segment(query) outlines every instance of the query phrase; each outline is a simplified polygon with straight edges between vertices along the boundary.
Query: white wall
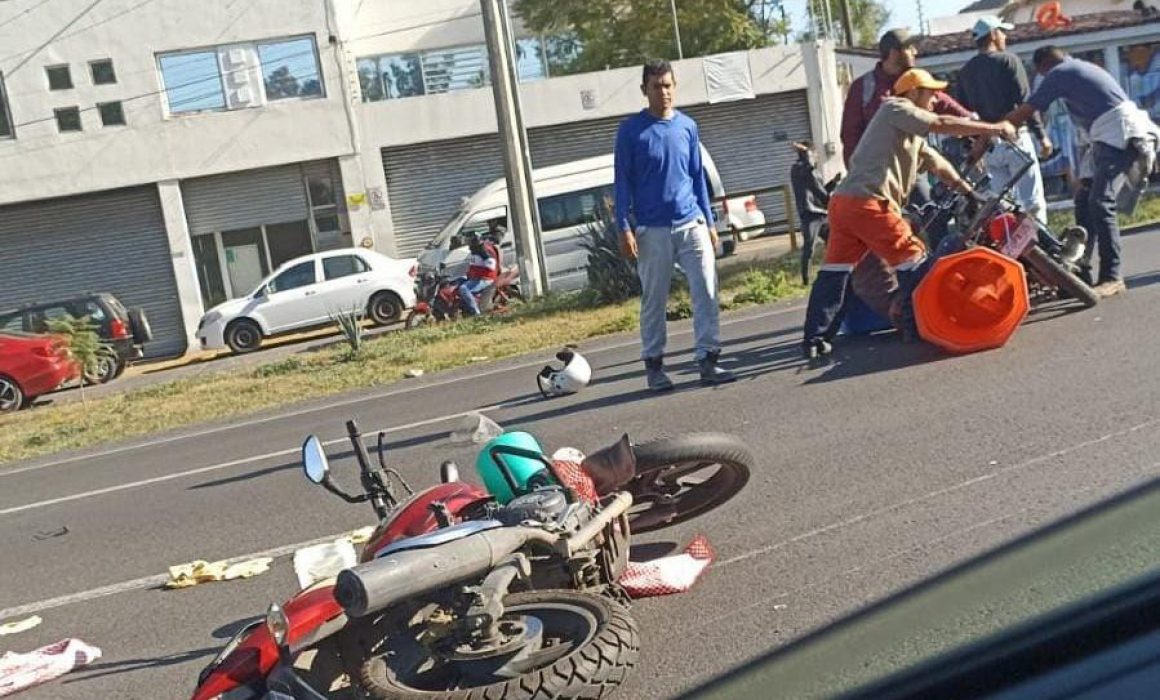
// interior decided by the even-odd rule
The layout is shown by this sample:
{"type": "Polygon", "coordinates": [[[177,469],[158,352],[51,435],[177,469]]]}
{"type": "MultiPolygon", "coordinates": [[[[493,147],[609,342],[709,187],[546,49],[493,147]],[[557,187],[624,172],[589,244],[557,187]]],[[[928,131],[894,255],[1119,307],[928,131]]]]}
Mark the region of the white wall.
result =
{"type": "MultiPolygon", "coordinates": [[[[342,37],[351,53],[358,57],[486,43],[479,0],[377,0],[373,2],[362,0],[334,0],[341,19],[342,37]]],[[[514,29],[518,37],[527,34],[517,18],[513,17],[514,29]]]]}
{"type": "Polygon", "coordinates": [[[0,64],[16,129],[16,138],[0,140],[0,204],[349,154],[355,148],[346,116],[335,51],[329,44],[325,3],[266,0],[190,2],[186,0],[108,0],[94,5],[92,0],[10,0],[0,3],[0,64]],[[256,109],[166,117],[155,54],[169,51],[313,33],[319,49],[326,99],[281,100],[256,109]],[[58,134],[53,107],[81,106],[84,132],[58,134]],[[124,100],[127,127],[101,127],[95,103],[124,100]],[[69,63],[75,89],[49,92],[44,66],[69,63]],[[118,77],[115,85],[92,86],[88,61],[111,57],[118,77]]]}
{"type": "MultiPolygon", "coordinates": [[[[497,130],[494,105],[490,87],[420,97],[396,99],[359,104],[357,108],[365,153],[383,147],[493,133],[497,130]]],[[[631,67],[523,83],[520,88],[526,127],[531,128],[628,114],[643,109],[644,99],[640,92],[640,67],[631,67]],[[595,95],[595,108],[583,109],[581,97],[586,90],[595,95]]],[[[749,51],[750,67],[756,94],[768,94],[805,89],[808,84],[801,51],[797,45],[749,51]]],[[[707,103],[708,98],[701,58],[673,62],[678,83],[677,106],[707,103]]]]}

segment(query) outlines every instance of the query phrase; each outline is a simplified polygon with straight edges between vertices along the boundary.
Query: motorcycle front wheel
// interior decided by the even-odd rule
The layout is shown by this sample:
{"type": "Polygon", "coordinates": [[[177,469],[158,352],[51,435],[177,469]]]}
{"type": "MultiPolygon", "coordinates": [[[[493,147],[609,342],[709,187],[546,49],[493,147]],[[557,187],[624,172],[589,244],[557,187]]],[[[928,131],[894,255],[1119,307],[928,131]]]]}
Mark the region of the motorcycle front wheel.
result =
{"type": "Polygon", "coordinates": [[[754,459],[745,443],[731,435],[715,433],[693,433],[677,437],[661,439],[633,446],[636,459],[636,476],[622,488],[631,493],[634,499],[628,515],[631,532],[638,533],[664,528],[699,516],[722,505],[736,495],[747,484],[754,459]]]}
{"type": "Polygon", "coordinates": [[[385,635],[383,644],[363,663],[358,676],[362,690],[377,700],[402,700],[406,698],[426,698],[432,700],[477,700],[494,697],[515,700],[532,700],[536,698],[600,698],[621,684],[638,659],[640,642],[636,623],[625,607],[603,596],[567,590],[513,593],[505,598],[501,626],[514,623],[526,630],[534,630],[535,645],[528,649],[515,649],[505,656],[486,657],[470,650],[456,657],[433,659],[419,640],[426,628],[395,630],[385,635]]]}

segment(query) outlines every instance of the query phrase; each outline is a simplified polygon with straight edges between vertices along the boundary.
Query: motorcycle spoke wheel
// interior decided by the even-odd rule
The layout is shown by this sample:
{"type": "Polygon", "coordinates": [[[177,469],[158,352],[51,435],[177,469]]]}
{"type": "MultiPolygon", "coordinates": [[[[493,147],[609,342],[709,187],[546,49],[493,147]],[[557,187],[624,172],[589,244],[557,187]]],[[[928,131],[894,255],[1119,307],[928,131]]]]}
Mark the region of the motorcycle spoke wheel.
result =
{"type": "Polygon", "coordinates": [[[404,698],[425,698],[443,700],[466,700],[491,696],[524,700],[543,697],[597,697],[610,686],[619,685],[638,658],[639,642],[636,624],[624,607],[602,596],[565,590],[516,593],[505,597],[505,613],[500,623],[535,622],[525,627],[531,641],[490,656],[474,652],[457,657],[453,652],[434,659],[418,640],[422,627],[388,634],[382,648],[362,665],[360,676],[362,689],[376,700],[400,700],[404,698]]]}
{"type": "Polygon", "coordinates": [[[716,506],[720,492],[736,480],[737,476],[729,466],[701,461],[674,465],[657,472],[653,472],[641,482],[639,490],[634,489],[634,503],[628,514],[631,529],[636,532],[643,532],[663,527],[694,517],[716,506]]]}
{"type": "Polygon", "coordinates": [[[670,526],[699,516],[722,505],[741,491],[748,482],[753,459],[744,443],[729,435],[706,433],[659,440],[632,447],[637,458],[636,477],[623,487],[633,495],[634,503],[627,514],[632,532],[645,532],[670,526]]]}

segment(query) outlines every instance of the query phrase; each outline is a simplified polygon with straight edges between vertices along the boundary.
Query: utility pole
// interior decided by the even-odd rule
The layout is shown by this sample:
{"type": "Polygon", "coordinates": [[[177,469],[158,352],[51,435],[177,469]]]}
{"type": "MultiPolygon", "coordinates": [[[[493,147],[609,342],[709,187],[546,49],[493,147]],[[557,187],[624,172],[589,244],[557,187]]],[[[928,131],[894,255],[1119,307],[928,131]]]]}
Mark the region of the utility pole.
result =
{"type": "Polygon", "coordinates": [[[853,47],[855,43],[850,16],[849,0],[840,0],[841,14],[843,29],[846,39],[846,46],[853,47]]]}
{"type": "Polygon", "coordinates": [[[527,135],[523,125],[518,92],[518,84],[505,0],[481,0],[482,17],[484,24],[498,128],[502,144],[509,204],[509,224],[513,226],[523,294],[530,298],[541,297],[546,290],[541,239],[536,211],[527,135]]]}
{"type": "Polygon", "coordinates": [[[674,32],[677,51],[678,59],[683,59],[683,52],[682,43],[680,35],[678,18],[676,8],[676,0],[670,0],[670,6],[674,32]]]}

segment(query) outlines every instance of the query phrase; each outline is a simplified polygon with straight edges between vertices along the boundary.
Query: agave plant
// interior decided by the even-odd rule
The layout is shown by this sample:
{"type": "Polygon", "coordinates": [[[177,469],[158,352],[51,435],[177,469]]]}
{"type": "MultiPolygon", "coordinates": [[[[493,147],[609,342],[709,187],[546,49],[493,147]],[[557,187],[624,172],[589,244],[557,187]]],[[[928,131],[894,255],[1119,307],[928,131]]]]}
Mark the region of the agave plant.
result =
{"type": "MultiPolygon", "coordinates": [[[[613,220],[606,216],[592,221],[587,225],[581,245],[588,253],[587,268],[588,287],[600,303],[616,303],[640,295],[641,287],[635,263],[624,256],[620,249],[619,232],[613,220]]],[[[605,207],[604,211],[610,211],[612,207],[605,207]]]]}
{"type": "Polygon", "coordinates": [[[348,361],[357,359],[362,351],[365,339],[364,331],[362,326],[363,314],[363,308],[356,306],[329,314],[330,319],[338,325],[345,341],[348,345],[346,357],[348,361]]]}

